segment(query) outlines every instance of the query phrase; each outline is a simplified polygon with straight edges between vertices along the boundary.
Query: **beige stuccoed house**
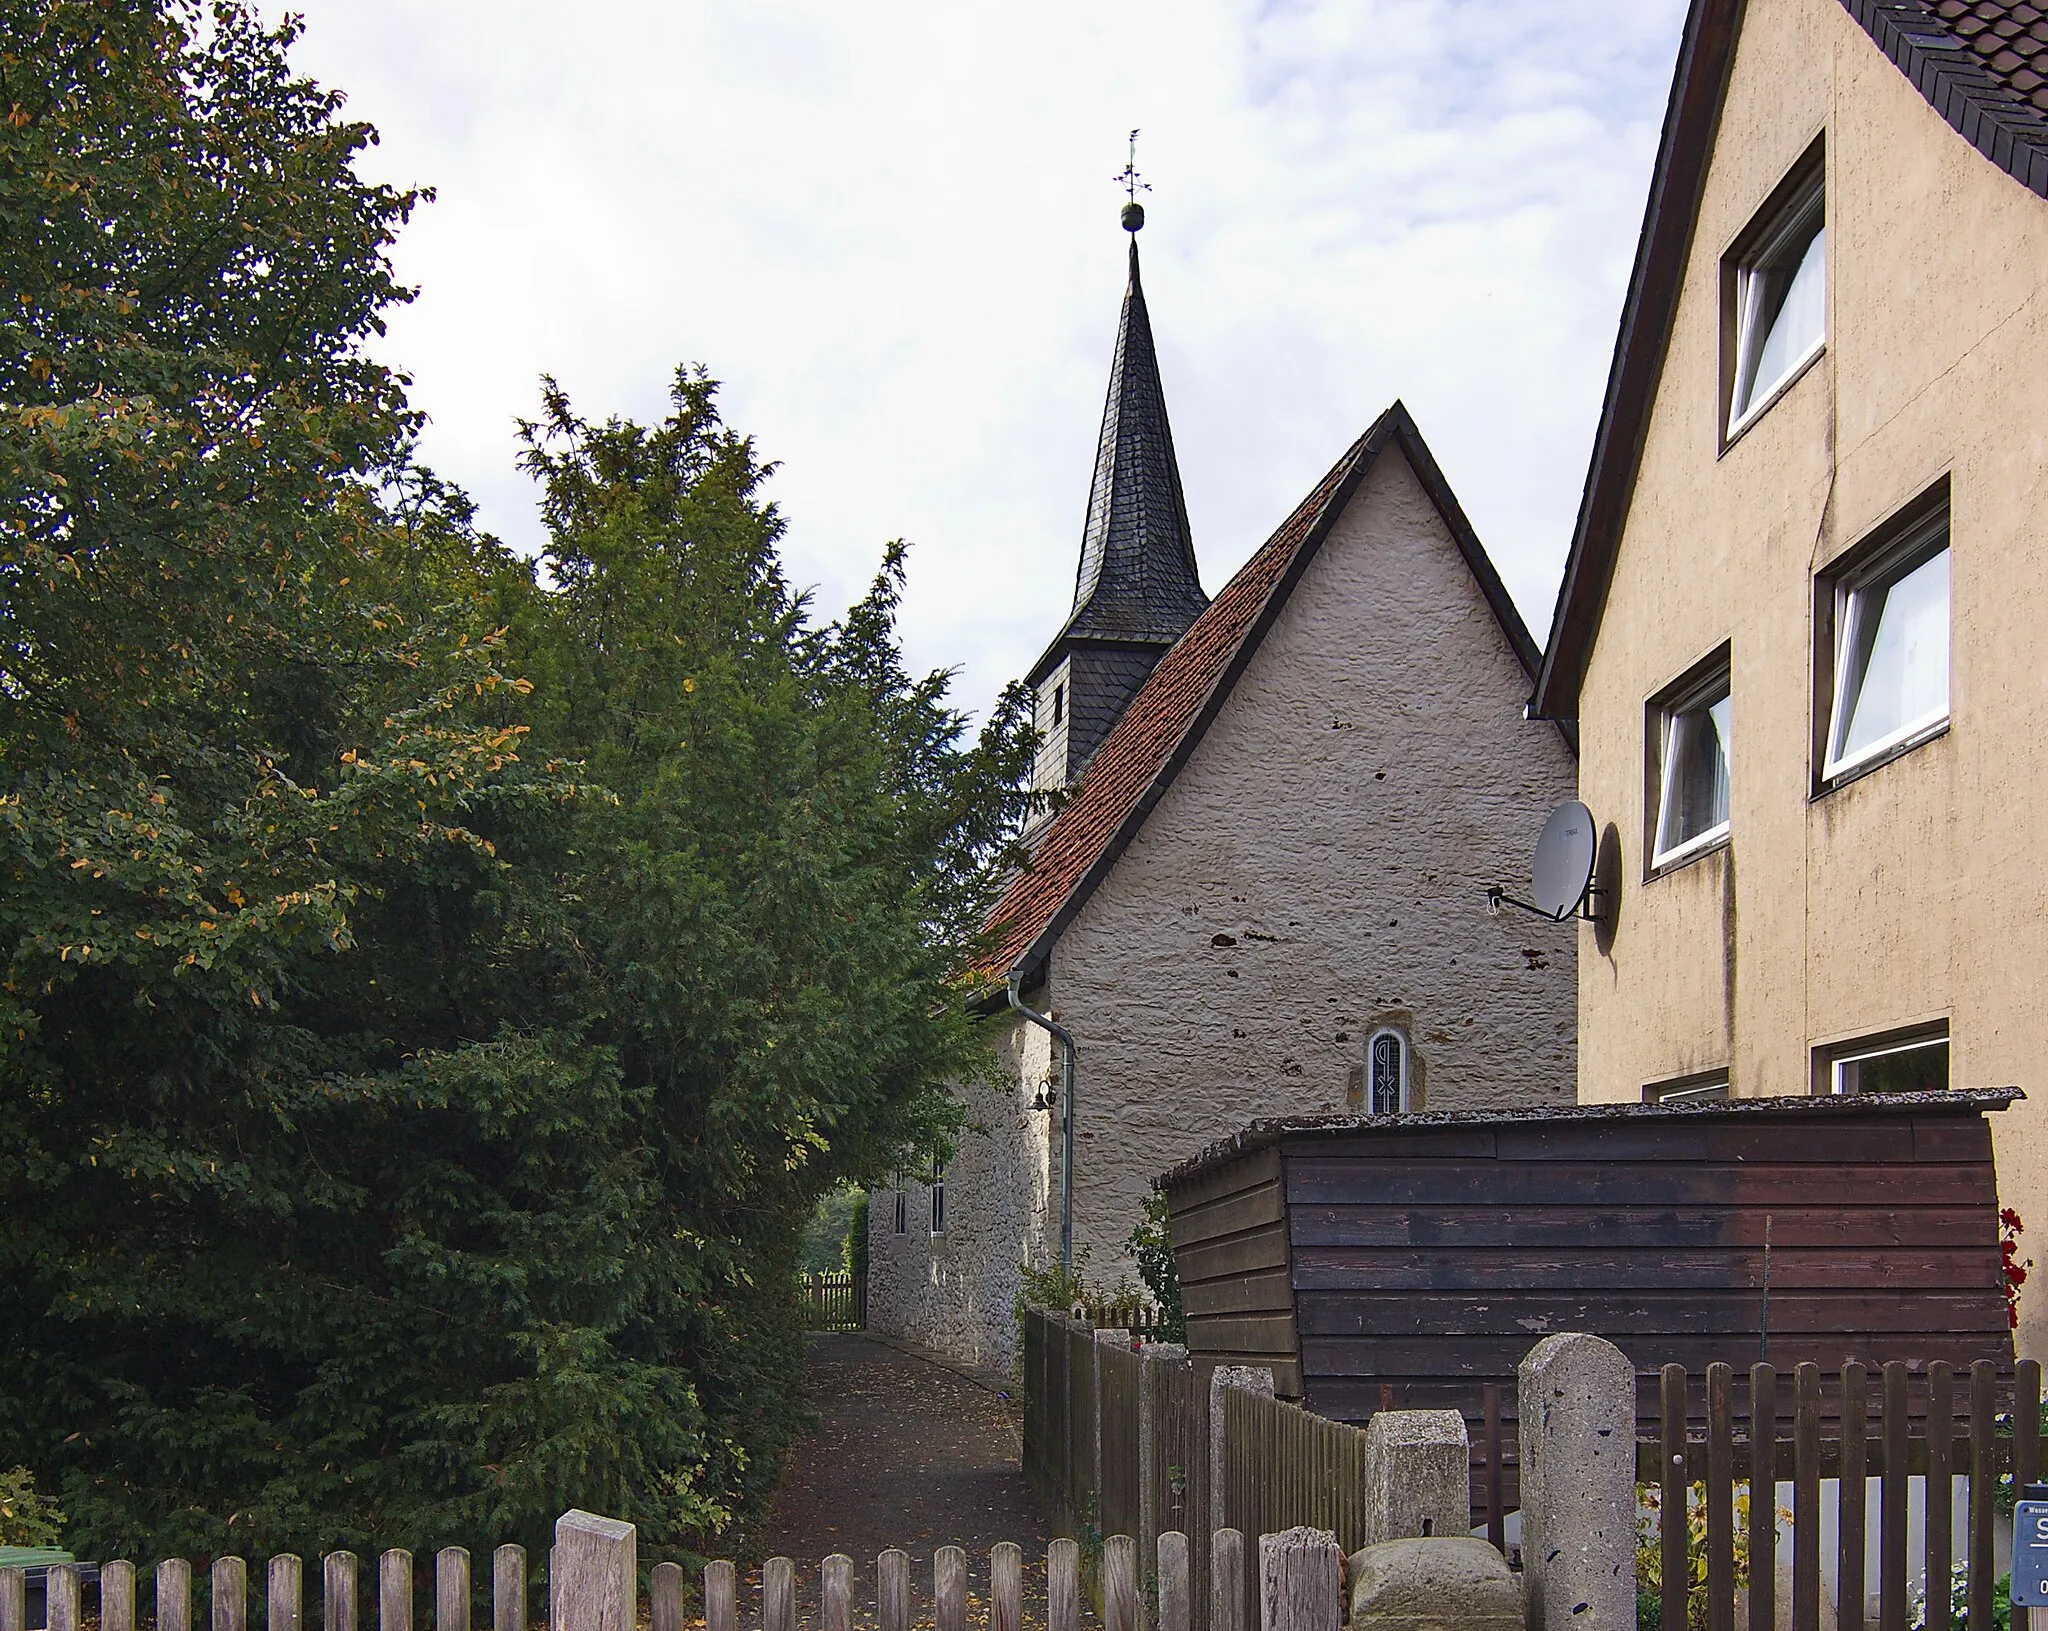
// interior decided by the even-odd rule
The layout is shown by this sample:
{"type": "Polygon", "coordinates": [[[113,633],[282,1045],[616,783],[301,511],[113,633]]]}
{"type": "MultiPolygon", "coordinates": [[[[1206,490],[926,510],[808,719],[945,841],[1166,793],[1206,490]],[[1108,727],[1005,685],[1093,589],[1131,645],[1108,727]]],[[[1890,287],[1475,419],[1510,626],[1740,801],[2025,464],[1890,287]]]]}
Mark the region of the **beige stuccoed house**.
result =
{"type": "MultiPolygon", "coordinates": [[[[1584,501],[1534,702],[1538,716],[1577,723],[1582,794],[1601,827],[1610,921],[1580,933],[1580,1095],[1589,1100],[2023,1086],[2035,1096],[1994,1120],[2000,1192],[2048,1243],[2048,881],[2048,19],[2010,0],[1695,0],[1686,33],[1584,501]]],[[[2022,1300],[2021,1351],[2048,1351],[2048,1298],[2022,1300]]]]}
{"type": "Polygon", "coordinates": [[[1035,781],[1065,802],[1030,839],[1033,858],[998,909],[986,1012],[1003,1065],[998,1084],[962,1088],[971,1125],[945,1171],[917,1173],[873,1196],[869,1221],[870,1325],[980,1361],[1008,1362],[1021,1266],[1058,1263],[1062,1228],[1062,1070],[1052,1034],[1008,1007],[1003,983],[1074,1038],[1072,1243],[1092,1282],[1110,1286],[1130,1270],[1124,1248],[1154,1176],[1255,1116],[1375,1108],[1385,1112],[1571,1102],[1574,1082],[1574,930],[1487,911],[1486,885],[1525,877],[1534,833],[1576,780],[1565,734],[1522,717],[1539,654],[1407,411],[1396,403],[1350,449],[1212,602],[1200,587],[1133,244],[1072,615],[1031,673],[1043,746],[1035,781]]]}

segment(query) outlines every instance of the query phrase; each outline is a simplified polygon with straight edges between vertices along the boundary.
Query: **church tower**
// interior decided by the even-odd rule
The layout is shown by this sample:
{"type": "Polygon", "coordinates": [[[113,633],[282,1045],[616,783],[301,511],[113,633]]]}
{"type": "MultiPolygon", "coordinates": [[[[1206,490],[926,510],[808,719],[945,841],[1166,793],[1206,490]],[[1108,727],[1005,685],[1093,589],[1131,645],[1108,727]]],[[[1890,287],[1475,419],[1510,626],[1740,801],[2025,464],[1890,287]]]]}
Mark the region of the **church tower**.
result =
{"type": "Polygon", "coordinates": [[[1136,235],[1145,213],[1134,197],[1123,209],[1123,224],[1130,233],[1129,272],[1113,356],[1070,617],[1026,678],[1036,695],[1035,720],[1042,741],[1033,782],[1039,790],[1061,790],[1076,781],[1159,660],[1208,604],[1199,579],[1140,274],[1136,235]]]}

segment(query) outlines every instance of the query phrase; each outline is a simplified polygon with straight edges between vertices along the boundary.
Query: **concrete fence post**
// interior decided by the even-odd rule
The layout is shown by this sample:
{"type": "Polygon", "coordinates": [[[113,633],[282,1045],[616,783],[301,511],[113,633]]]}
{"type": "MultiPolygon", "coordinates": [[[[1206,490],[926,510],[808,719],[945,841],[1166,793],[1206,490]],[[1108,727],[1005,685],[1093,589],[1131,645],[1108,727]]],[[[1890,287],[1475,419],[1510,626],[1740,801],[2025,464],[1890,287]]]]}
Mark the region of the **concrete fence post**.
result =
{"type": "Polygon", "coordinates": [[[1148,1562],[1154,1558],[1164,1519],[1160,1509],[1160,1493],[1165,1484],[1166,1469],[1160,1448],[1161,1398],[1167,1366],[1185,1367],[1188,1353],[1182,1345],[1148,1342],[1139,1349],[1139,1370],[1140,1556],[1148,1562]]]}
{"type": "Polygon", "coordinates": [[[551,1631],[635,1631],[637,1619],[637,1532],[633,1524],[572,1508],[556,1521],[550,1573],[551,1631]]]}
{"type": "Polygon", "coordinates": [[[1342,1582],[1343,1552],[1332,1532],[1299,1527],[1260,1538],[1261,1587],[1261,1631],[1340,1631],[1343,1617],[1342,1582]]]}
{"type": "Polygon", "coordinates": [[[1636,1622],[1635,1375],[1629,1360],[1608,1341],[1583,1333],[1549,1336],[1530,1351],[1519,1368],[1519,1432],[1523,1559],[1528,1631],[1632,1631],[1636,1622]]]}
{"type": "Polygon", "coordinates": [[[1462,1414],[1452,1409],[1377,1411],[1369,1421],[1364,1445],[1362,1547],[1402,1538],[1464,1536],[1470,1527],[1470,1456],[1468,1436],[1462,1414]]]}
{"type": "Polygon", "coordinates": [[[1230,1388],[1251,1392],[1270,1398],[1275,1396],[1273,1372],[1267,1367],[1217,1366],[1211,1374],[1208,1403],[1210,1507],[1209,1521],[1213,1528],[1237,1527],[1230,1521],[1237,1516],[1227,1510],[1226,1501],[1228,1487],[1224,1395],[1230,1388]]]}

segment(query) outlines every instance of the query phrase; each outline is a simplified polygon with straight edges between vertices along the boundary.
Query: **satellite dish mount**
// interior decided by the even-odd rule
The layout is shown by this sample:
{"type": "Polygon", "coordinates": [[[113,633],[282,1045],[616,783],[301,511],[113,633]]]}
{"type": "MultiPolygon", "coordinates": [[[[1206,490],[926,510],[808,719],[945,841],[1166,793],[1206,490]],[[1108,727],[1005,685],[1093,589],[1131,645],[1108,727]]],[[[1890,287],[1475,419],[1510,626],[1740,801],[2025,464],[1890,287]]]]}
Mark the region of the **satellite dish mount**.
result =
{"type": "Polygon", "coordinates": [[[1547,818],[1537,844],[1532,871],[1533,903],[1510,896],[1502,883],[1486,888],[1489,910],[1497,913],[1501,906],[1510,905],[1557,923],[1576,915],[1587,921],[1598,921],[1601,915],[1598,902],[1609,892],[1593,884],[1598,842],[1592,814],[1584,803],[1574,800],[1559,805],[1547,818]]]}

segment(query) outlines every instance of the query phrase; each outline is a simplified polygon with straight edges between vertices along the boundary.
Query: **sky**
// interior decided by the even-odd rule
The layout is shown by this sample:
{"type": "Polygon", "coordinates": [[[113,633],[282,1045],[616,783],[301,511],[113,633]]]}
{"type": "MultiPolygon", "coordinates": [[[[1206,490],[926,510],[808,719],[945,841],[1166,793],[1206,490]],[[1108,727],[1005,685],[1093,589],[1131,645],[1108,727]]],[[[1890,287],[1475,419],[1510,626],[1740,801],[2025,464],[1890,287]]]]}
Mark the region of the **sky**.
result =
{"type": "Polygon", "coordinates": [[[398,241],[395,265],[420,296],[391,317],[378,354],[411,375],[426,461],[473,494],[486,527],[524,550],[543,542],[532,483],[516,467],[515,420],[535,413],[540,375],[556,376],[584,417],[659,418],[677,365],[702,362],[721,382],[724,415],[780,467],[768,490],[787,520],[786,567],[827,618],[860,596],[891,538],[912,543],[902,633],[913,667],[956,669],[958,702],[976,714],[1045,647],[1069,608],[1126,262],[1117,176],[1134,126],[1145,180],[1144,278],[1204,586],[1214,594],[1385,405],[1405,400],[1539,642],[1544,638],[1581,490],[1682,23],[1683,0],[1295,0],[1041,0],[1034,5],[821,0],[262,0],[265,15],[306,17],[295,61],[382,134],[359,167],[370,178],[436,189],[398,241]]]}

